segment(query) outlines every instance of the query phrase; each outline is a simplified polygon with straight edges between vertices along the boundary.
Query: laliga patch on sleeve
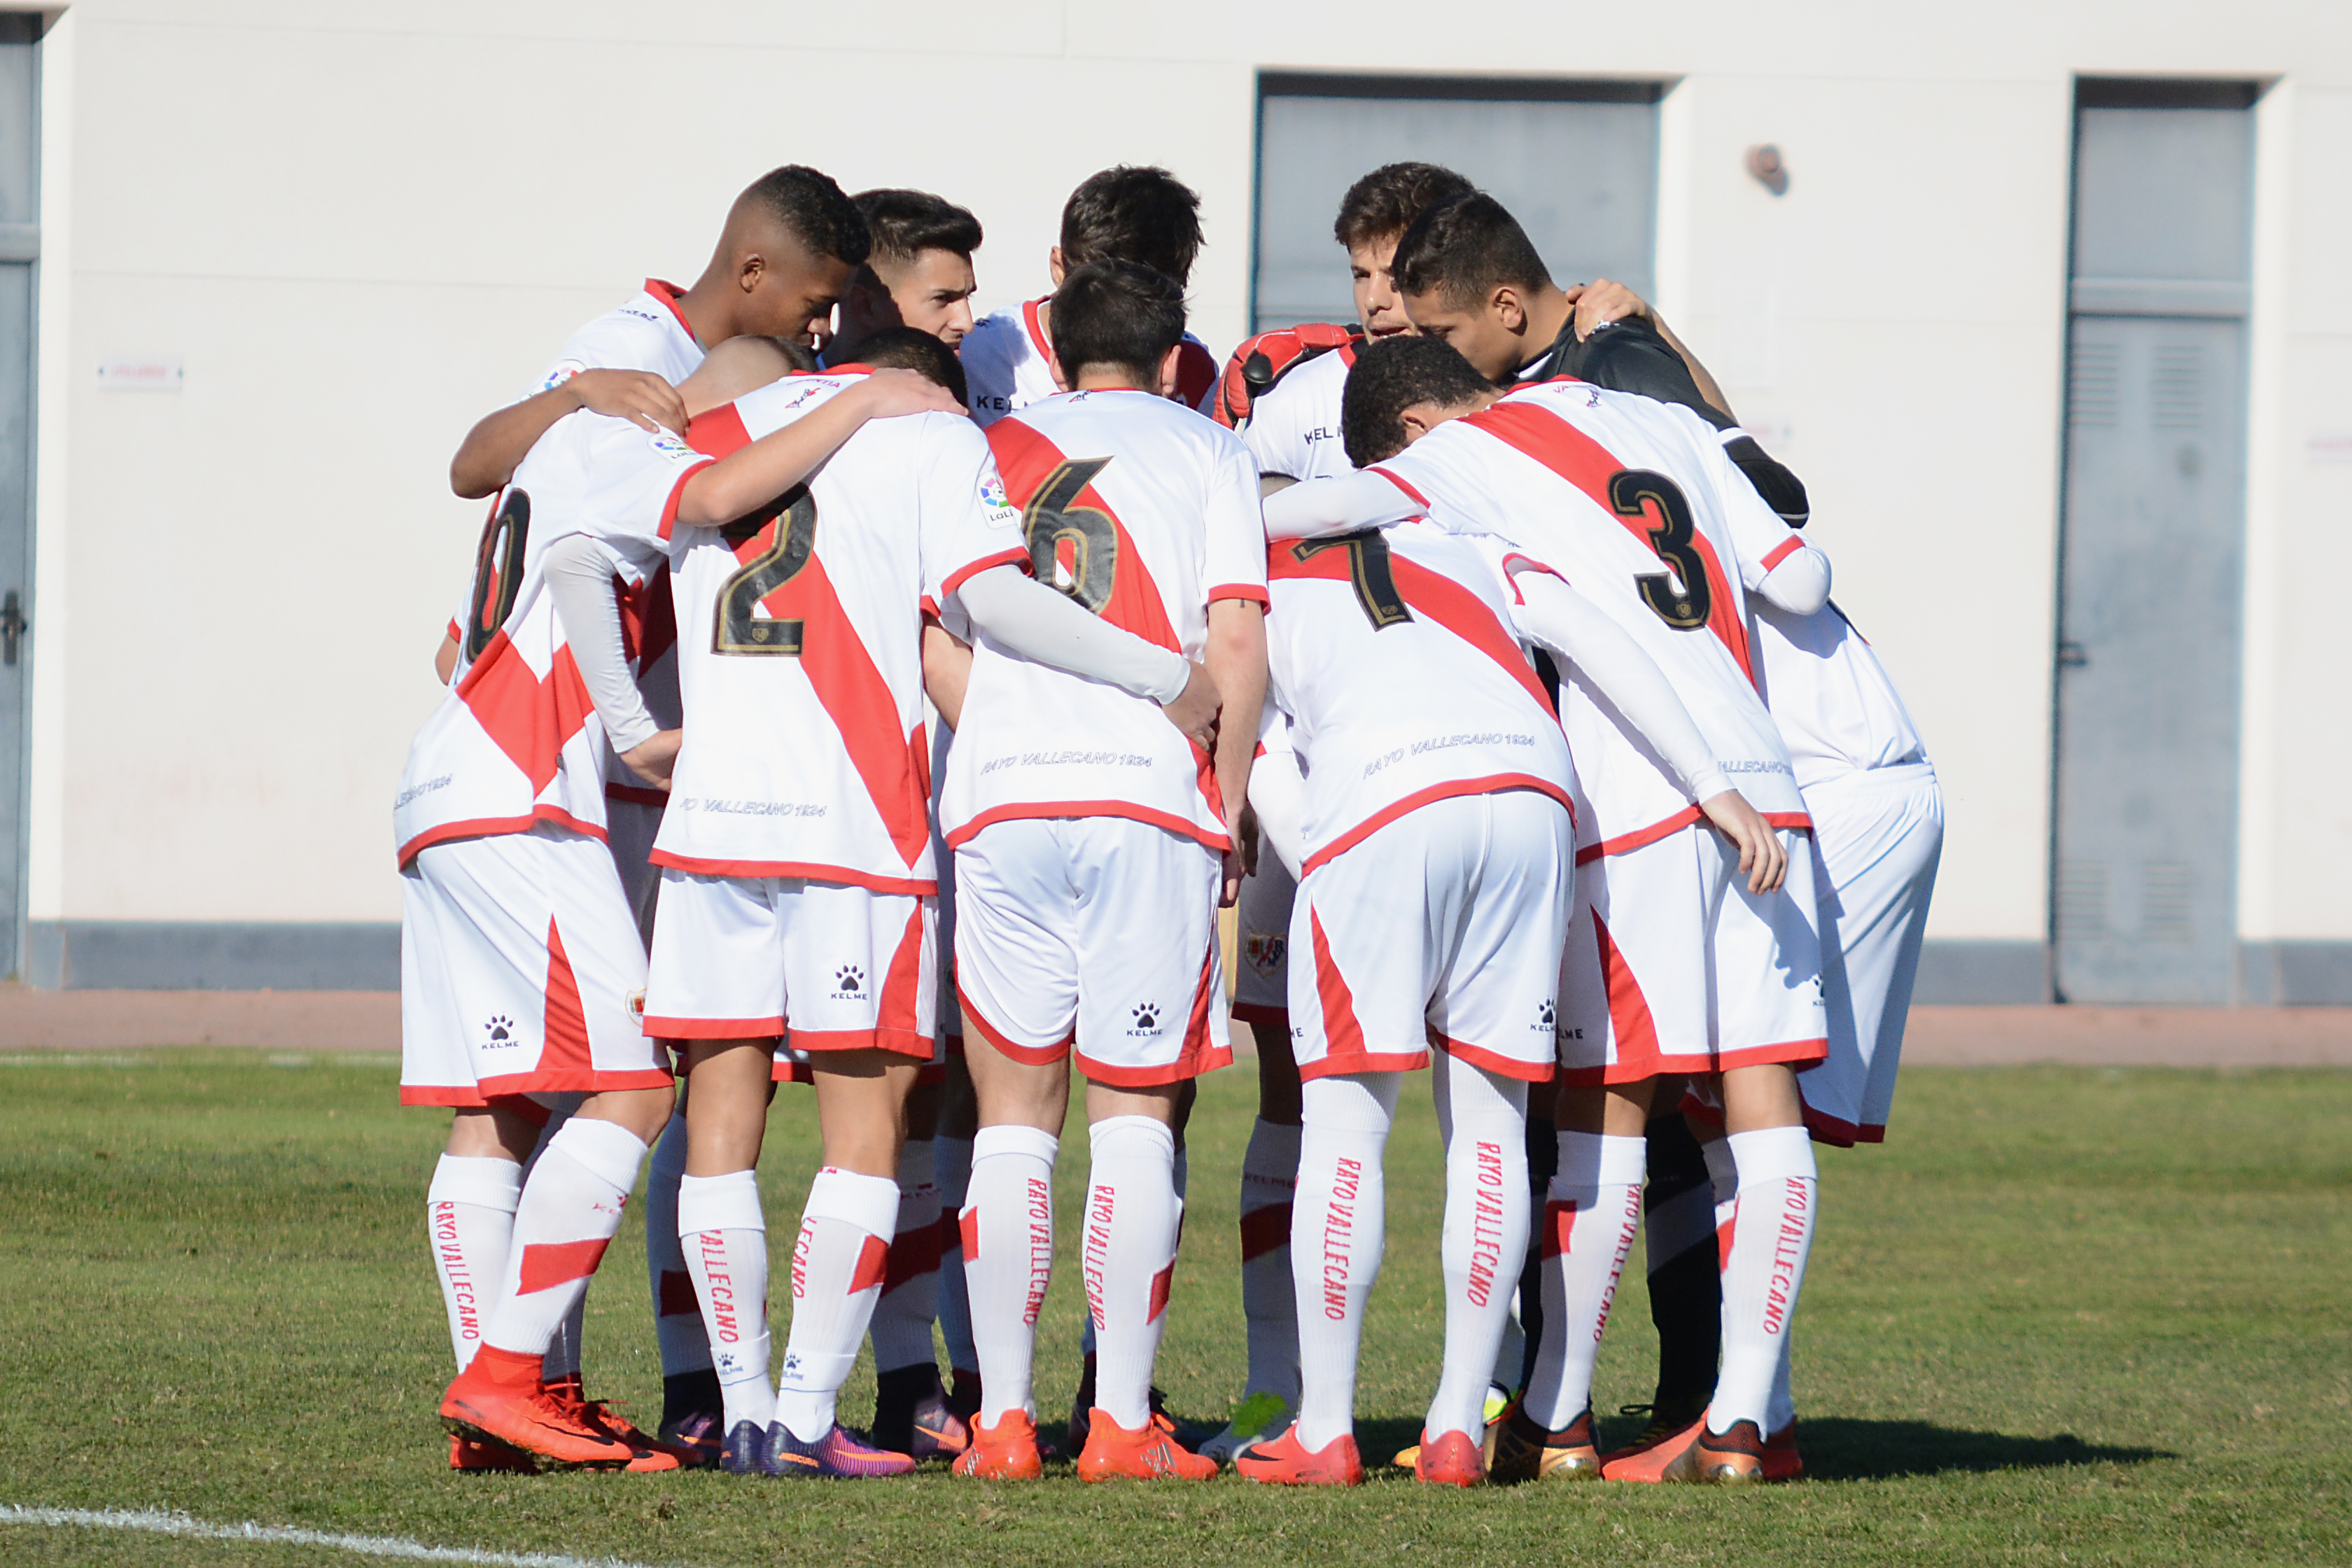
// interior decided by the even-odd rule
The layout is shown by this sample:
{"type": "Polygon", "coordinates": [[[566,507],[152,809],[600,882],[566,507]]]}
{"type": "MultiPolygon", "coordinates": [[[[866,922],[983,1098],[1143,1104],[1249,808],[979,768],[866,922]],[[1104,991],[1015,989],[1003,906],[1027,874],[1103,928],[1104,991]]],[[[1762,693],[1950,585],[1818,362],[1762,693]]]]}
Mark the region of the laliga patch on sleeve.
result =
{"type": "Polygon", "coordinates": [[[980,487],[980,500],[991,527],[1014,526],[1021,521],[1021,512],[1011,506],[1003,482],[992,467],[982,478],[980,487]]]}
{"type": "Polygon", "coordinates": [[[539,390],[542,392],[560,386],[588,368],[583,362],[568,359],[560,362],[551,370],[539,390]]]}
{"type": "Polygon", "coordinates": [[[654,432],[649,443],[655,452],[666,460],[676,463],[692,460],[703,456],[677,435],[664,429],[654,432]]]}

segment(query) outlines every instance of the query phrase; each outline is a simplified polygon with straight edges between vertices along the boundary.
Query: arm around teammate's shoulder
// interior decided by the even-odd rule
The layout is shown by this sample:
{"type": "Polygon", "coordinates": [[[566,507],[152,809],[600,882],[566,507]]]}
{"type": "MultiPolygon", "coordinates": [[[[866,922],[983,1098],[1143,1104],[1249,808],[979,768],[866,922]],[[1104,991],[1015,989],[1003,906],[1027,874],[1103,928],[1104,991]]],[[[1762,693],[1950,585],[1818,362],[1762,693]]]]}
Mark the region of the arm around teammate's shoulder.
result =
{"type": "Polygon", "coordinates": [[[1790,541],[1798,545],[1768,565],[1755,591],[1769,603],[1792,615],[1810,616],[1821,610],[1828,603],[1832,583],[1832,567],[1826,553],[1818,547],[1794,540],[1793,534],[1790,541]]]}
{"type": "Polygon", "coordinates": [[[676,521],[688,526],[717,527],[761,507],[807,478],[868,420],[929,412],[964,413],[951,394],[915,372],[889,368],[869,374],[799,418],[694,473],[681,487],[676,521]]]}
{"type": "Polygon", "coordinates": [[[504,486],[541,437],[559,420],[578,409],[631,420],[645,429],[685,429],[687,410],[671,384],[650,373],[628,370],[587,370],[483,418],[471,428],[451,463],[450,479],[454,492],[467,500],[487,497],[504,486]]]}

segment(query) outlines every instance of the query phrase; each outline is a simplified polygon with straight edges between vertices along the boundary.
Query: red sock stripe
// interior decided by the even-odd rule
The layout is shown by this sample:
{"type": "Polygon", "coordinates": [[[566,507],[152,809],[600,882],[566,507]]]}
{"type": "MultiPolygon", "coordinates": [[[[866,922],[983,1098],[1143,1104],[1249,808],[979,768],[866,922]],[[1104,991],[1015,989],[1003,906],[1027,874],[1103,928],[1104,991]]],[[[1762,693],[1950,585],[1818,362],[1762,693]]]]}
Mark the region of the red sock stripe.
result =
{"type": "Polygon", "coordinates": [[[958,1218],[962,1257],[967,1267],[978,1260],[981,1257],[979,1215],[976,1207],[963,1212],[958,1218]]]}
{"type": "Polygon", "coordinates": [[[1271,1204],[1240,1215],[1241,1254],[1243,1262],[1246,1263],[1289,1246],[1293,1207],[1289,1203],[1271,1204]]]}
{"type": "Polygon", "coordinates": [[[1146,1323],[1158,1320],[1165,1310],[1172,1291],[1172,1279],[1176,1265],[1172,1258],[1169,1265],[1155,1275],[1152,1283],[1146,1323]]]}
{"type": "Polygon", "coordinates": [[[884,1282],[887,1278],[889,1246],[882,1237],[869,1235],[864,1238],[857,1264],[847,1291],[853,1296],[884,1282]]]}
{"type": "Polygon", "coordinates": [[[529,1294],[594,1274],[610,1243],[610,1237],[570,1242],[526,1245],[520,1270],[519,1293],[529,1294]]]}
{"type": "Polygon", "coordinates": [[[1733,1214],[1718,1225],[1716,1234],[1718,1250],[1718,1272],[1727,1271],[1734,1243],[1737,1221],[1736,1205],[1733,1214]]]}

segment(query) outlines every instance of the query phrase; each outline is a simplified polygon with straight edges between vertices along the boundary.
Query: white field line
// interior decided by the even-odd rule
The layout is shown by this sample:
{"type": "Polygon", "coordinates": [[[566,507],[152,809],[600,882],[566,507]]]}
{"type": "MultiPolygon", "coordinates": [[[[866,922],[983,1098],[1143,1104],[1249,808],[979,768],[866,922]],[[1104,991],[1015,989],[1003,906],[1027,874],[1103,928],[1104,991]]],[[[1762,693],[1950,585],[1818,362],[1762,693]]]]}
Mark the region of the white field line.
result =
{"type": "Polygon", "coordinates": [[[429,1546],[408,1538],[324,1531],[254,1523],[221,1524],[202,1521],[178,1511],[61,1509],[0,1505],[0,1523],[133,1531],[184,1538],[320,1547],[404,1561],[480,1565],[484,1568],[647,1568],[642,1564],[610,1556],[590,1559],[558,1553],[512,1552],[429,1546]]]}

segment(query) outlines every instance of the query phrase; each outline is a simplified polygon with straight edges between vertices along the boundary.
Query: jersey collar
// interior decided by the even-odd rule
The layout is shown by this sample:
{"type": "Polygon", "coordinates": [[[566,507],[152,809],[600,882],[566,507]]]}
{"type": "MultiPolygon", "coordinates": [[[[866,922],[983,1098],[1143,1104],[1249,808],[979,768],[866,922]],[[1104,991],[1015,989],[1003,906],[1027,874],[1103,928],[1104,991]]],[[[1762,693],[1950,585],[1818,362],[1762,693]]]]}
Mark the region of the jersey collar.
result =
{"type": "Polygon", "coordinates": [[[1024,302],[1022,308],[1024,326],[1037,355],[1042,359],[1051,359],[1051,348],[1041,328],[1038,309],[1051,298],[1047,296],[1024,302]]]}
{"type": "Polygon", "coordinates": [[[678,308],[677,301],[684,292],[672,283],[654,279],[646,279],[644,284],[644,291],[657,300],[667,310],[688,339],[698,349],[708,352],[692,327],[678,308]]]}

